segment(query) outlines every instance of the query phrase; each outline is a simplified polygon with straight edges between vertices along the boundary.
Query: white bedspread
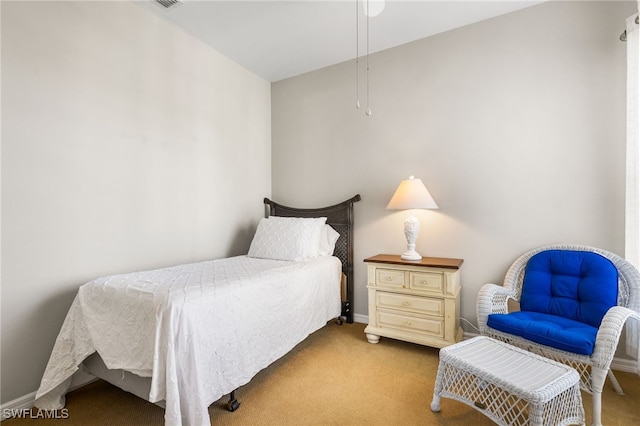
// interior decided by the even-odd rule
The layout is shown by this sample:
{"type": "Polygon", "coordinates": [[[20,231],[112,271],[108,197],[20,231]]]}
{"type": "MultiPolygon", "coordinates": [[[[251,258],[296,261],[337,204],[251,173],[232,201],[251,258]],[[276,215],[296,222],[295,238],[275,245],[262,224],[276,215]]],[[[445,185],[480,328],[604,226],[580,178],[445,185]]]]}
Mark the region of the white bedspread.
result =
{"type": "Polygon", "coordinates": [[[62,409],[71,377],[85,358],[97,351],[109,368],[126,370],[153,380],[149,397],[150,402],[166,401],[165,425],[210,425],[208,406],[222,396],[247,383],[258,372],[285,354],[312,333],[340,314],[340,261],[334,257],[320,257],[307,262],[277,261],[240,256],[149,271],[103,277],[81,286],[62,327],[36,396],[36,407],[44,409],[62,409]]]}

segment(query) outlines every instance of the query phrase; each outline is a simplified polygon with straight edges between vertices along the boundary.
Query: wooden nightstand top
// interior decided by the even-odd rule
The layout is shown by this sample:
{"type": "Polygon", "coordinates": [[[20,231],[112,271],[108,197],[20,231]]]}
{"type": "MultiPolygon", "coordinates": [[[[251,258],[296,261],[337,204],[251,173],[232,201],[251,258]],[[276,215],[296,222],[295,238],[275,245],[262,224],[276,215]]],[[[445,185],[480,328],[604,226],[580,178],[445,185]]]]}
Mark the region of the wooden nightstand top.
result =
{"type": "Polygon", "coordinates": [[[454,269],[459,269],[463,262],[463,259],[428,257],[424,257],[418,261],[409,261],[401,259],[400,255],[384,254],[380,254],[364,259],[364,262],[368,262],[383,263],[401,265],[412,265],[434,267],[454,269]]]}

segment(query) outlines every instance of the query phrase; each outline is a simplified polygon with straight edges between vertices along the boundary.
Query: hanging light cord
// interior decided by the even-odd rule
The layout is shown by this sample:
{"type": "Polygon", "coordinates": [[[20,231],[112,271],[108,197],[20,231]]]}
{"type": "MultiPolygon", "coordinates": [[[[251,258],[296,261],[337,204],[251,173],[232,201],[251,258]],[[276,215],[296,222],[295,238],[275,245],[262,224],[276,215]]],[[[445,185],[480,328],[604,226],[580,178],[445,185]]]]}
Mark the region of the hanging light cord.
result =
{"type": "Polygon", "coordinates": [[[365,112],[366,116],[371,116],[372,112],[370,107],[369,96],[369,17],[370,13],[369,4],[369,0],[365,0],[367,1],[367,10],[366,35],[366,81],[367,103],[367,108],[365,112]]]}
{"type": "Polygon", "coordinates": [[[367,116],[371,116],[372,112],[370,107],[369,82],[369,52],[370,54],[369,45],[369,0],[355,0],[356,24],[356,98],[356,109],[360,109],[359,92],[359,5],[359,1],[362,1],[365,7],[366,23],[366,103],[367,105],[365,113],[367,116]]]}
{"type": "Polygon", "coordinates": [[[356,109],[360,108],[359,93],[359,20],[358,1],[360,0],[355,0],[356,25],[356,109]]]}

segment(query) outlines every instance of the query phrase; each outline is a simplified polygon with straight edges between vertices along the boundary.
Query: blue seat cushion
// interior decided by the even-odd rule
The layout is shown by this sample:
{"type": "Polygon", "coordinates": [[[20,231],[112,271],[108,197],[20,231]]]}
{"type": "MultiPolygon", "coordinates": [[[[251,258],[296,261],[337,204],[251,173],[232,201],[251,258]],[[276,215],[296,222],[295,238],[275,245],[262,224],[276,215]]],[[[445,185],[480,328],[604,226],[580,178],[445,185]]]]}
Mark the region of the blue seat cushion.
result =
{"type": "Polygon", "coordinates": [[[546,250],[532,256],[527,263],[523,280],[520,304],[521,311],[538,312],[557,316],[588,324],[594,327],[599,327],[603,317],[610,308],[617,305],[618,287],[618,271],[611,261],[599,254],[587,251],[561,250],[546,250]]]}
{"type": "Polygon", "coordinates": [[[506,333],[513,334],[534,342],[573,353],[587,355],[592,354],[598,329],[588,324],[554,315],[544,313],[519,311],[506,314],[489,314],[487,323],[489,327],[506,333]]]}

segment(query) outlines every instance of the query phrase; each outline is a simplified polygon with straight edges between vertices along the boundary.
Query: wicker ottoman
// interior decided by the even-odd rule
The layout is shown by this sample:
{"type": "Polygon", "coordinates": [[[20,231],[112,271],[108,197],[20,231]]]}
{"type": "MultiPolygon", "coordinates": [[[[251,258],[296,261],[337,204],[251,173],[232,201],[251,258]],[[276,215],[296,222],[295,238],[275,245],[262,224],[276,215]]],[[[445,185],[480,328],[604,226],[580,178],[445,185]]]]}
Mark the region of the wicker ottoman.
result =
{"type": "Polygon", "coordinates": [[[579,386],[579,375],[574,369],[565,365],[484,336],[480,336],[440,349],[440,360],[431,408],[435,412],[440,412],[440,398],[445,397],[460,401],[476,409],[500,425],[584,425],[585,418],[579,386]]]}

